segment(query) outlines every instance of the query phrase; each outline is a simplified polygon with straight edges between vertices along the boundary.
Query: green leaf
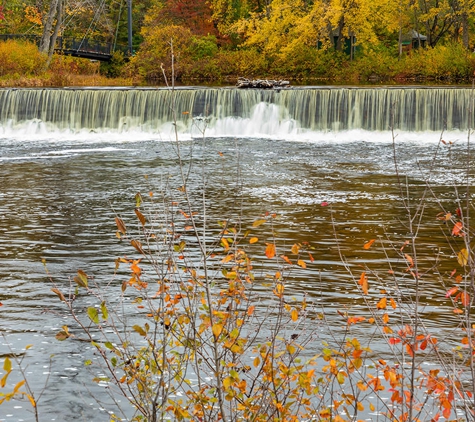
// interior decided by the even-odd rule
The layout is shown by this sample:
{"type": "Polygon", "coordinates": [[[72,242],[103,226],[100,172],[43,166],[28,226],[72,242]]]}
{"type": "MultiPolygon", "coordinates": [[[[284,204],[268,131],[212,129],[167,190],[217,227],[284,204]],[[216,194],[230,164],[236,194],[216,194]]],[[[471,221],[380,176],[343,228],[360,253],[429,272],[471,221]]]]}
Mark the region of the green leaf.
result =
{"type": "Polygon", "coordinates": [[[108,316],[108,311],[105,303],[104,300],[101,304],[101,308],[102,318],[105,320],[107,320],[108,316]]]}
{"type": "Polygon", "coordinates": [[[63,330],[59,332],[58,332],[55,337],[58,341],[63,341],[70,337],[70,335],[66,332],[63,330]]]}
{"type": "Polygon", "coordinates": [[[110,342],[105,342],[105,344],[104,344],[107,349],[112,350],[114,349],[114,347],[112,343],[110,342]]]}
{"type": "Polygon", "coordinates": [[[142,197],[140,193],[140,192],[135,195],[136,207],[140,207],[142,203],[142,197]]]}
{"type": "Polygon", "coordinates": [[[87,310],[87,313],[92,322],[93,322],[96,324],[100,323],[99,322],[99,316],[98,311],[97,309],[93,307],[89,307],[87,310]]]}
{"type": "Polygon", "coordinates": [[[87,274],[82,270],[78,270],[77,274],[78,275],[74,277],[74,281],[80,286],[85,288],[89,287],[88,286],[87,274]]]}
{"type": "Polygon", "coordinates": [[[132,329],[141,335],[144,336],[146,336],[146,332],[142,327],[138,325],[135,325],[131,328],[134,328],[132,329]]]}
{"type": "Polygon", "coordinates": [[[84,362],[85,366],[89,366],[93,363],[92,362],[91,360],[87,360],[84,362]]]}

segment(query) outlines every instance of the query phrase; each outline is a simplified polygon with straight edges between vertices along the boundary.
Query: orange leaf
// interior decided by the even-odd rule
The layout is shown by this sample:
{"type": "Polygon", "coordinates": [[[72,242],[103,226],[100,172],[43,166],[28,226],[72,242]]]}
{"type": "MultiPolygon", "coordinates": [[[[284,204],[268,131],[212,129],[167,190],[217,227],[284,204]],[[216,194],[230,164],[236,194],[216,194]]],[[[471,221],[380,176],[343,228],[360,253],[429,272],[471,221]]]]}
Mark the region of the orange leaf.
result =
{"type": "Polygon", "coordinates": [[[366,295],[368,294],[368,282],[365,271],[361,275],[358,284],[363,287],[362,288],[363,293],[366,295]]]}
{"type": "Polygon", "coordinates": [[[256,243],[258,242],[258,238],[256,237],[252,237],[251,239],[250,237],[249,243],[252,244],[256,243]]]}
{"type": "Polygon", "coordinates": [[[299,266],[305,269],[306,267],[306,263],[302,260],[298,260],[297,263],[299,266]]]}
{"type": "Polygon", "coordinates": [[[377,239],[371,239],[371,240],[364,244],[363,248],[366,250],[370,249],[372,245],[373,245],[376,240],[377,239]]]}
{"type": "Polygon", "coordinates": [[[395,309],[397,308],[397,304],[393,298],[390,298],[390,303],[392,308],[395,309]]]}
{"type": "Polygon", "coordinates": [[[252,306],[249,307],[247,311],[247,315],[250,316],[254,313],[255,308],[256,307],[252,305],[252,306]]]}
{"type": "Polygon", "coordinates": [[[288,257],[284,255],[281,255],[281,258],[286,262],[291,265],[292,265],[292,263],[288,257]]]}
{"type": "Polygon", "coordinates": [[[385,309],[387,305],[387,298],[385,297],[383,297],[378,303],[376,306],[378,310],[385,309]]]}
{"type": "Polygon", "coordinates": [[[453,310],[453,313],[458,314],[462,314],[463,312],[463,310],[457,308],[453,310]]]}
{"type": "Polygon", "coordinates": [[[409,267],[413,267],[414,265],[414,264],[413,260],[411,256],[407,254],[404,254],[405,257],[409,265],[409,267]]]}
{"type": "Polygon", "coordinates": [[[270,259],[274,257],[276,253],[275,245],[271,243],[268,243],[266,248],[265,255],[270,259]]]}
{"type": "Polygon", "coordinates": [[[453,229],[452,232],[452,236],[456,236],[463,237],[464,235],[463,231],[462,233],[463,227],[463,223],[459,221],[455,224],[453,229]]]}

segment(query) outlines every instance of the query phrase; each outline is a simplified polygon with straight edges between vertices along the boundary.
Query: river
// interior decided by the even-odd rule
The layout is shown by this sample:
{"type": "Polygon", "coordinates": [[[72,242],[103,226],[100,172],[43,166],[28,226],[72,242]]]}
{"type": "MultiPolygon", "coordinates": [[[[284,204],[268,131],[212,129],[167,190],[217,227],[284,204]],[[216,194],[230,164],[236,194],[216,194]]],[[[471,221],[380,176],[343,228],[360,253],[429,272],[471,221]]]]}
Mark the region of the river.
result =
{"type": "MultiPolygon", "coordinates": [[[[115,213],[129,215],[133,210],[135,193],[158,189],[168,177],[173,181],[177,170],[176,143],[170,103],[178,111],[178,139],[186,162],[193,161],[191,188],[201,192],[200,179],[205,171],[210,220],[239,217],[249,225],[266,212],[278,213],[277,244],[288,247],[297,242],[307,241],[315,247],[313,264],[293,276],[290,287],[295,294],[304,293],[331,313],[361,298],[338,254],[337,244],[353,268],[363,263],[382,271],[388,267],[382,251],[362,249],[369,240],[390,237],[402,245],[408,234],[402,222],[406,216],[396,175],[394,155],[396,151],[398,171],[408,187],[412,200],[417,200],[427,180],[446,208],[454,211],[457,206],[454,188],[466,184],[467,136],[470,124],[471,90],[441,89],[358,90],[301,88],[292,92],[240,92],[230,89],[180,89],[179,99],[173,105],[167,91],[146,90],[1,90],[0,95],[1,113],[0,126],[0,304],[0,358],[16,352],[23,354],[26,373],[37,393],[47,383],[39,408],[41,421],[108,421],[108,403],[104,385],[94,385],[83,363],[90,345],[71,341],[59,342],[54,337],[68,318],[53,292],[42,259],[57,282],[66,284],[80,267],[103,283],[112,280],[115,258],[124,255],[124,245],[116,238],[115,213]],[[106,402],[100,405],[90,397],[90,393],[106,402]]],[[[425,278],[423,298],[427,326],[450,332],[453,323],[441,311],[449,306],[437,276],[425,278]]],[[[419,240],[425,257],[435,256],[441,247],[443,226],[435,217],[441,211],[435,200],[429,199],[419,240]]],[[[0,405],[0,421],[33,421],[27,402],[11,401],[0,405]]]]}

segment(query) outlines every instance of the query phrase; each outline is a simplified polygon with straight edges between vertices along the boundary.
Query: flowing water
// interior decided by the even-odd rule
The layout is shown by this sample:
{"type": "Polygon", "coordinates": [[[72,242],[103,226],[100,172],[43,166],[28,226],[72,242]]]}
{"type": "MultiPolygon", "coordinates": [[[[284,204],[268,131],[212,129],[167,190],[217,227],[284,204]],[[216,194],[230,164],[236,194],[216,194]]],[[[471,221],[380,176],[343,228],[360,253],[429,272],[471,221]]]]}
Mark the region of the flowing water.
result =
{"type": "MultiPolygon", "coordinates": [[[[0,358],[13,353],[24,353],[27,374],[36,392],[49,380],[40,407],[41,421],[108,421],[106,386],[90,384],[91,375],[84,370],[84,355],[90,352],[88,344],[55,340],[55,335],[66,321],[63,308],[51,290],[42,259],[59,283],[65,283],[80,268],[106,282],[112,279],[115,258],[124,254],[124,247],[115,236],[114,213],[133,213],[134,195],[160,186],[177,172],[175,126],[185,162],[194,161],[190,188],[201,194],[201,176],[206,174],[209,215],[216,220],[235,215],[250,223],[267,211],[279,214],[277,243],[288,248],[295,242],[309,241],[315,248],[315,260],[306,271],[294,273],[289,287],[297,294],[304,293],[330,311],[361,300],[352,279],[339,258],[337,245],[355,269],[362,263],[387,272],[387,260],[379,251],[362,249],[368,240],[389,236],[401,246],[408,236],[395,167],[395,151],[400,177],[407,183],[411,198],[415,201],[428,180],[445,207],[453,211],[457,206],[454,188],[467,183],[467,133],[471,126],[473,94],[469,88],[305,88],[277,91],[240,91],[233,89],[179,89],[175,96],[166,90],[104,89],[0,90],[0,328],[5,338],[0,339],[0,358]],[[100,405],[90,397],[89,392],[105,402],[100,405]]],[[[440,311],[449,307],[435,270],[425,273],[422,299],[428,326],[449,331],[451,324],[440,311]]],[[[425,226],[419,237],[426,257],[451,251],[439,250],[445,227],[435,217],[441,209],[434,200],[428,197],[425,226]]],[[[11,401],[0,406],[0,421],[33,420],[27,403],[11,401]]],[[[431,268],[431,262],[422,257],[426,269],[431,268]]],[[[408,280],[407,293],[413,289],[408,280]]]]}

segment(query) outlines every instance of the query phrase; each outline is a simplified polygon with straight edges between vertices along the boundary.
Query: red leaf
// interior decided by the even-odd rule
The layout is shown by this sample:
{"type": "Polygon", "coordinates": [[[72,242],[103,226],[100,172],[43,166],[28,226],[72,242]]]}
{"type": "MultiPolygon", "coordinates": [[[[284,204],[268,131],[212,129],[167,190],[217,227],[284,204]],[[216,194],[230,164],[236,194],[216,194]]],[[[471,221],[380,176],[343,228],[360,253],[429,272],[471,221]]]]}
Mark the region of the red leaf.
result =
{"type": "Polygon", "coordinates": [[[462,305],[465,307],[469,306],[470,302],[470,295],[466,292],[462,292],[461,297],[460,297],[462,305]]]}
{"type": "Polygon", "coordinates": [[[458,287],[456,286],[448,290],[445,296],[447,298],[451,296],[458,291],[458,287]]]}
{"type": "Polygon", "coordinates": [[[456,236],[463,237],[464,235],[463,231],[462,233],[463,227],[463,223],[459,221],[455,224],[453,229],[452,232],[452,236],[456,236]]]}

